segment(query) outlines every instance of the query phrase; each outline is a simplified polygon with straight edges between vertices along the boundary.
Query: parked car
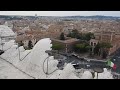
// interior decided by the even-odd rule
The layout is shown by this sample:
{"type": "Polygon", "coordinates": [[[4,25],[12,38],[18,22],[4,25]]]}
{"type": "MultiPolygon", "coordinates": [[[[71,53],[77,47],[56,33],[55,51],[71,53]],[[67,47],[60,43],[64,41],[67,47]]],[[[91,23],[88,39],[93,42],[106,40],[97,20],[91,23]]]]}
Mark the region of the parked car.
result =
{"type": "Polygon", "coordinates": [[[86,65],[88,69],[89,67],[90,69],[90,65],[86,65]]]}
{"type": "Polygon", "coordinates": [[[2,50],[0,50],[0,55],[4,53],[4,51],[2,50]]]}

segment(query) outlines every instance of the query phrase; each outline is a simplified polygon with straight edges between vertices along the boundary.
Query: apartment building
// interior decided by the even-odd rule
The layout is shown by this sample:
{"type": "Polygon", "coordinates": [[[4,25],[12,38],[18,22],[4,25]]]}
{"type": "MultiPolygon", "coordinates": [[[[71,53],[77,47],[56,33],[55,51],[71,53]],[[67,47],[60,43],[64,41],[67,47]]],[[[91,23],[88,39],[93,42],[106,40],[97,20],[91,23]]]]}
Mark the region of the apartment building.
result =
{"type": "Polygon", "coordinates": [[[107,42],[112,44],[110,45],[114,46],[107,51],[109,51],[109,55],[113,54],[116,50],[120,48],[120,33],[116,33],[115,31],[104,31],[100,32],[95,32],[94,36],[95,34],[95,40],[98,40],[98,42],[107,42]]]}

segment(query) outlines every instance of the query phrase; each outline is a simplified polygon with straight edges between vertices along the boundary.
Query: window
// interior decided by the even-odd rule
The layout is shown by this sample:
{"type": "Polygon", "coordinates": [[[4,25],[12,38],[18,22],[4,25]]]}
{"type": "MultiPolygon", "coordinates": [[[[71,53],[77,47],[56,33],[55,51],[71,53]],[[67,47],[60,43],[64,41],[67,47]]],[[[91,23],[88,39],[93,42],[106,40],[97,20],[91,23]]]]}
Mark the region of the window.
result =
{"type": "Polygon", "coordinates": [[[93,46],[93,42],[91,42],[91,46],[93,46]]]}
{"type": "Polygon", "coordinates": [[[94,43],[94,46],[96,46],[96,43],[94,43]]]}

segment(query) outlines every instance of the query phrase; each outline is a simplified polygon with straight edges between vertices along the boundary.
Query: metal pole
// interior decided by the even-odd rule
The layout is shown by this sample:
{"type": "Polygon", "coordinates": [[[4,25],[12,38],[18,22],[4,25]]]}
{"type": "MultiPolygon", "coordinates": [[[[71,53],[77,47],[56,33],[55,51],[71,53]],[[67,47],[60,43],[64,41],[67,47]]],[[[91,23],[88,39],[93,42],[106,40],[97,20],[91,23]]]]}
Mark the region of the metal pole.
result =
{"type": "Polygon", "coordinates": [[[47,66],[46,77],[47,79],[48,71],[48,58],[47,60],[47,66]]]}
{"type": "Polygon", "coordinates": [[[48,58],[47,60],[47,75],[48,73],[48,58]]]}
{"type": "Polygon", "coordinates": [[[66,54],[68,50],[67,49],[67,43],[66,46],[66,54]]]}

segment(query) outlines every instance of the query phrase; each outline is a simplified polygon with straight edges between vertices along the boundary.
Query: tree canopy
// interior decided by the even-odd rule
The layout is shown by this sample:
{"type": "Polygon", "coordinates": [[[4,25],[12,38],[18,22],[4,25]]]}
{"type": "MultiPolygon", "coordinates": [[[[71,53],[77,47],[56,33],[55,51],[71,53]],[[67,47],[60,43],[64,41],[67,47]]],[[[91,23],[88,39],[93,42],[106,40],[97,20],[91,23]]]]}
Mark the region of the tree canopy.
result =
{"type": "Polygon", "coordinates": [[[113,46],[111,44],[106,42],[102,42],[101,44],[100,42],[100,47],[103,48],[111,48],[113,46]]]}
{"type": "Polygon", "coordinates": [[[68,37],[80,39],[80,32],[79,34],[78,30],[74,29],[76,30],[72,30],[72,32],[71,32],[67,35],[68,37]]]}
{"type": "Polygon", "coordinates": [[[90,50],[91,46],[90,46],[86,43],[79,43],[81,44],[76,44],[74,47],[75,52],[81,53],[88,52],[90,50]]]}
{"type": "Polygon", "coordinates": [[[24,45],[24,44],[21,40],[18,44],[19,47],[24,45]]]}
{"type": "Polygon", "coordinates": [[[107,49],[112,48],[112,45],[110,43],[106,42],[100,42],[102,43],[98,43],[94,49],[94,54],[100,55],[104,58],[106,58],[108,54],[108,53],[107,49]]]}
{"type": "Polygon", "coordinates": [[[63,46],[60,44],[53,44],[51,48],[54,50],[59,50],[63,49],[63,46]]]}
{"type": "Polygon", "coordinates": [[[72,30],[72,32],[71,32],[66,36],[79,39],[84,40],[90,41],[88,40],[95,38],[93,33],[89,32],[90,33],[79,33],[78,30],[74,29],[76,30],[72,30]]]}
{"type": "Polygon", "coordinates": [[[93,33],[89,32],[89,33],[84,34],[84,40],[90,41],[88,40],[95,38],[93,33]]]}
{"type": "Polygon", "coordinates": [[[34,48],[33,47],[31,39],[28,43],[28,48],[30,49],[34,48]]]}
{"type": "Polygon", "coordinates": [[[60,36],[60,40],[65,40],[65,37],[63,31],[60,36]]]}

